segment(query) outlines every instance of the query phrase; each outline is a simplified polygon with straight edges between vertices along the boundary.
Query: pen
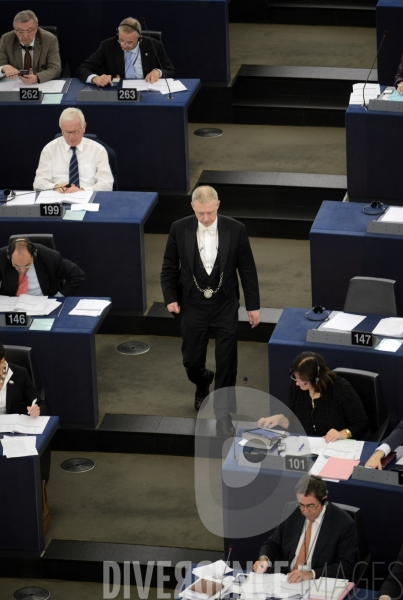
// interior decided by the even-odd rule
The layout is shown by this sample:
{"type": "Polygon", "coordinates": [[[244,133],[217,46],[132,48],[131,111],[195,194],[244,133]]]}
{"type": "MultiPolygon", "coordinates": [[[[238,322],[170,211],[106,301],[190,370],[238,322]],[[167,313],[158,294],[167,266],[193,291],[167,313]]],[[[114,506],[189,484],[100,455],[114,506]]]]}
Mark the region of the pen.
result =
{"type": "Polygon", "coordinates": [[[299,447],[298,451],[301,451],[304,446],[304,443],[301,443],[303,444],[299,447]]]}
{"type": "Polygon", "coordinates": [[[34,399],[31,405],[31,407],[35,405],[37,403],[37,399],[34,399]]]}

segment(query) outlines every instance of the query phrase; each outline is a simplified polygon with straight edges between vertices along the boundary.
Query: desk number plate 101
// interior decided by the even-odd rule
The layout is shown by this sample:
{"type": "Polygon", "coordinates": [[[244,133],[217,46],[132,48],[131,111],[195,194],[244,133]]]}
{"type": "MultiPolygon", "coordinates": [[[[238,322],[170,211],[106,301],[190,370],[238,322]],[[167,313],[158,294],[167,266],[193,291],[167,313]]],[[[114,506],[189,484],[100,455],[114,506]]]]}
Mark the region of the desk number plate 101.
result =
{"type": "Polygon", "coordinates": [[[286,470],[296,471],[307,472],[312,468],[313,463],[311,457],[305,456],[301,456],[285,455],[285,466],[286,470]]]}
{"type": "Polygon", "coordinates": [[[373,335],[372,333],[356,331],[352,331],[351,334],[351,345],[356,346],[373,347],[373,335]]]}
{"type": "Polygon", "coordinates": [[[121,88],[117,90],[117,92],[118,101],[120,101],[139,102],[141,95],[138,91],[138,90],[134,88],[128,89],[124,88],[121,88]]]}
{"type": "Polygon", "coordinates": [[[31,320],[25,312],[5,312],[5,325],[13,327],[27,327],[31,324],[31,320]]]}

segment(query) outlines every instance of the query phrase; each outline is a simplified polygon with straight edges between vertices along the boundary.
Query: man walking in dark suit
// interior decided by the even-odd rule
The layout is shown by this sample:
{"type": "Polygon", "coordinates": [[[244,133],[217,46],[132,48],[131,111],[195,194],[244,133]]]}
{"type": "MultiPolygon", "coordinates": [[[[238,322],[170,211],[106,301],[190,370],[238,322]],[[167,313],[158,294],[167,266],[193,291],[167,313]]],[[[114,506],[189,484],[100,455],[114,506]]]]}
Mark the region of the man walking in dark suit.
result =
{"type": "Polygon", "coordinates": [[[165,252],[161,277],[161,281],[165,304],[170,312],[181,317],[182,345],[183,361],[189,380],[196,385],[195,408],[197,411],[207,394],[215,373],[205,368],[207,347],[210,333],[214,333],[216,340],[216,361],[214,410],[217,421],[217,434],[231,437],[235,432],[229,413],[236,413],[236,405],[234,387],[236,383],[237,365],[237,333],[239,298],[238,272],[241,279],[249,321],[252,328],[258,325],[260,302],[256,268],[245,226],[236,220],[216,214],[220,204],[216,191],[209,186],[200,186],[194,190],[191,204],[195,214],[175,222],[171,228],[165,252]]]}
{"type": "Polygon", "coordinates": [[[115,37],[102,41],[98,50],[82,63],[77,70],[77,76],[82,82],[91,83],[101,87],[111,84],[113,78],[117,76],[123,79],[144,79],[149,83],[155,83],[161,77],[173,77],[175,73],[174,67],[167,55],[163,44],[156,40],[150,41],[150,38],[141,36],[141,24],[135,19],[129,16],[120,23],[115,37]],[[156,58],[155,51],[158,57],[156,58]]]}
{"type": "Polygon", "coordinates": [[[319,476],[305,475],[298,483],[296,487],[297,505],[294,511],[284,522],[279,525],[260,550],[259,560],[254,563],[254,572],[263,573],[276,561],[284,561],[289,564],[283,571],[288,573],[287,577],[288,583],[296,583],[302,580],[323,577],[350,579],[353,573],[357,552],[356,528],[353,520],[344,510],[326,501],[327,497],[327,492],[325,484],[319,476]]]}

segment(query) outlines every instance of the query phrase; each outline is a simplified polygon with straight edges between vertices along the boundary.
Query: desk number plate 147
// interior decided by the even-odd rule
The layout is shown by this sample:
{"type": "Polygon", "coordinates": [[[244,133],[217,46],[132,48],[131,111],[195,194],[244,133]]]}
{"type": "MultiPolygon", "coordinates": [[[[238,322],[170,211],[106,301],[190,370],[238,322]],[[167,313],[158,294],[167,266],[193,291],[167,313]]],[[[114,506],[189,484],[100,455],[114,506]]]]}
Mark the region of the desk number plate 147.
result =
{"type": "Polygon", "coordinates": [[[371,333],[366,332],[352,331],[351,334],[351,344],[355,346],[358,346],[373,347],[373,334],[371,333]]]}

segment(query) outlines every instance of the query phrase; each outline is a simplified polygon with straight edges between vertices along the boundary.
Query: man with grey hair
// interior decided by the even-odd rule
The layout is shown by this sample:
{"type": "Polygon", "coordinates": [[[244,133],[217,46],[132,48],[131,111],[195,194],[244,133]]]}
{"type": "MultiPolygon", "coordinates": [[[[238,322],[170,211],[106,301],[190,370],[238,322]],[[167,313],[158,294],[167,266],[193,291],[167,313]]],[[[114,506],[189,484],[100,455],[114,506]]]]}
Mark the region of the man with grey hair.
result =
{"type": "Polygon", "coordinates": [[[77,77],[83,82],[92,83],[100,87],[111,85],[113,78],[126,79],[144,79],[150,83],[155,83],[161,77],[173,77],[175,73],[174,67],[168,56],[162,43],[157,40],[150,41],[148,36],[143,37],[139,21],[129,16],[121,22],[117,30],[117,36],[102,41],[97,51],[84,61],[77,70],[77,77]]]}
{"type": "Polygon", "coordinates": [[[237,270],[241,279],[249,322],[252,328],[258,325],[260,304],[257,271],[245,226],[236,220],[217,214],[220,203],[216,192],[211,186],[200,186],[194,190],[191,205],[195,215],[174,222],[171,228],[164,256],[161,278],[162,289],[166,306],[171,313],[181,317],[182,347],[183,361],[189,380],[196,385],[195,407],[198,411],[204,399],[209,393],[209,387],[215,374],[206,368],[206,352],[210,334],[214,334],[216,342],[216,360],[214,410],[217,421],[216,428],[219,435],[227,437],[236,433],[229,414],[236,412],[235,386],[237,370],[237,335],[239,300],[239,286],[237,270]]]}
{"type": "Polygon", "coordinates": [[[60,77],[61,71],[61,65],[57,38],[53,34],[38,27],[38,20],[34,12],[27,10],[19,12],[14,18],[13,25],[14,30],[3,35],[0,40],[0,77],[7,77],[11,79],[20,78],[25,84],[39,84],[60,77]]]}
{"type": "Polygon", "coordinates": [[[67,108],[62,112],[59,121],[62,136],[55,139],[46,145],[42,151],[33,186],[35,190],[43,190],[56,189],[61,193],[71,193],[82,189],[92,191],[111,191],[113,187],[113,178],[109,164],[107,152],[102,145],[84,136],[86,125],[82,110],[75,108],[67,108]]]}

